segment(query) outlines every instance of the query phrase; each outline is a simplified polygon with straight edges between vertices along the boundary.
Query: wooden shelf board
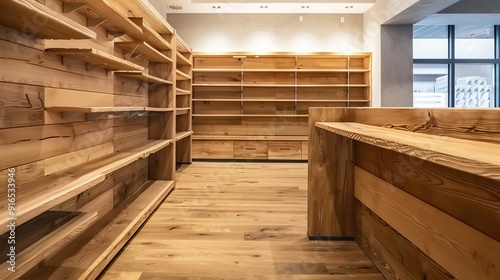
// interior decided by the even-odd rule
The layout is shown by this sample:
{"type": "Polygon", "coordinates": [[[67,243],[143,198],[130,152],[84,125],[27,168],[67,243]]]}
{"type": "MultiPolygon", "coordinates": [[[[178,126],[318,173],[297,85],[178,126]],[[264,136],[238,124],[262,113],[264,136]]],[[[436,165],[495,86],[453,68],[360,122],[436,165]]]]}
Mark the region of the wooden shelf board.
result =
{"type": "MultiPolygon", "coordinates": [[[[42,179],[34,182],[28,183],[17,191],[17,195],[24,198],[18,201],[16,211],[17,219],[16,224],[20,225],[32,218],[73,197],[105,180],[106,175],[139,159],[147,157],[171,144],[173,140],[156,140],[132,149],[122,151],[91,161],[84,165],[75,167],[65,171],[46,176],[42,179]]],[[[7,210],[0,213],[0,219],[7,220],[8,216],[7,210]]],[[[7,228],[0,230],[0,233],[6,232],[7,228]]]]}
{"type": "Polygon", "coordinates": [[[191,108],[176,108],[176,115],[183,115],[188,113],[190,109],[191,108]]]}
{"type": "MultiPolygon", "coordinates": [[[[19,276],[24,274],[34,268],[47,259],[55,255],[59,252],[83,231],[91,226],[97,218],[97,213],[81,213],[74,217],[68,222],[42,238],[27,248],[16,254],[16,269],[15,273],[19,276]]],[[[9,264],[5,261],[0,267],[0,279],[9,279],[13,273],[8,270],[9,264]]],[[[46,225],[39,225],[42,227],[46,225]]]]}
{"type": "Polygon", "coordinates": [[[154,47],[159,50],[172,50],[172,48],[171,44],[165,37],[170,36],[172,36],[168,34],[164,36],[160,34],[141,17],[137,17],[133,18],[130,18],[134,23],[141,27],[143,32],[143,36],[142,39],[146,41],[154,47]]]}
{"type": "Polygon", "coordinates": [[[120,6],[123,3],[129,1],[121,1],[119,4],[118,1],[87,0],[83,0],[79,2],[88,3],[85,7],[78,9],[78,12],[90,19],[104,20],[101,25],[113,35],[119,36],[125,34],[136,40],[140,40],[143,36],[142,29],[129,19],[127,15],[120,6]]]}
{"type": "Polygon", "coordinates": [[[176,88],[176,95],[189,95],[192,93],[190,92],[192,91],[183,89],[177,88],[176,88]]]}
{"type": "Polygon", "coordinates": [[[146,82],[150,84],[173,84],[173,82],[163,79],[147,74],[146,74],[141,71],[115,71],[114,73],[118,75],[146,82]]]}
{"type": "Polygon", "coordinates": [[[193,131],[183,131],[181,132],[177,132],[175,137],[175,141],[178,141],[183,139],[191,135],[193,135],[193,131]]]}
{"type": "Polygon", "coordinates": [[[152,112],[173,112],[174,110],[174,108],[167,108],[151,107],[145,107],[145,111],[152,112]]]}
{"type": "Polygon", "coordinates": [[[98,225],[104,225],[102,229],[95,230],[96,233],[89,242],[83,243],[81,247],[75,248],[73,252],[66,252],[65,256],[70,256],[64,260],[64,265],[59,265],[55,267],[42,268],[40,273],[42,278],[50,276],[50,279],[95,279],[99,274],[134,234],[138,229],[155,210],[174,188],[174,181],[148,181],[137,192],[133,195],[125,200],[98,221],[98,225]]]}
{"type": "Polygon", "coordinates": [[[293,87],[302,88],[314,88],[337,87],[369,87],[369,85],[367,84],[311,84],[270,84],[235,84],[199,84],[198,83],[191,85],[194,87],[270,87],[268,88],[277,87],[288,87],[295,88],[293,87]]]}
{"type": "Polygon", "coordinates": [[[173,60],[164,54],[160,52],[146,42],[116,42],[115,45],[120,48],[130,53],[138,53],[147,57],[147,60],[153,62],[161,62],[172,63],[173,60]]]}
{"type": "Polygon", "coordinates": [[[296,73],[294,72],[301,73],[349,73],[347,72],[356,73],[362,73],[371,71],[366,69],[296,69],[292,68],[286,69],[271,69],[273,68],[268,69],[264,68],[256,69],[232,68],[197,68],[192,70],[194,72],[221,73],[249,73],[253,72],[260,73],[265,73],[269,72],[274,73],[296,73]]]}
{"type": "Polygon", "coordinates": [[[358,102],[371,102],[368,100],[323,100],[305,99],[297,99],[297,102],[303,102],[312,103],[316,102],[323,103],[341,103],[358,102]]]}
{"type": "Polygon", "coordinates": [[[26,32],[38,38],[45,39],[96,39],[97,36],[95,32],[75,22],[40,3],[34,0],[3,0],[0,11],[0,24],[11,27],[23,32],[26,32]],[[27,27],[27,23],[24,19],[43,19],[43,24],[35,25],[36,31],[35,33],[33,29],[27,27]]]}
{"type": "Polygon", "coordinates": [[[182,52],[187,52],[191,53],[192,51],[191,49],[185,41],[177,34],[176,35],[176,39],[177,45],[176,43],[177,49],[177,51],[182,52]]]}
{"type": "Polygon", "coordinates": [[[178,52],[176,53],[177,57],[177,63],[181,65],[190,66],[192,66],[192,62],[183,55],[182,53],[178,52]]]}
{"type": "Polygon", "coordinates": [[[253,141],[263,140],[278,141],[308,141],[308,136],[301,135],[297,136],[293,135],[287,136],[263,135],[199,135],[193,134],[193,140],[230,140],[253,141]]]}
{"type": "Polygon", "coordinates": [[[192,77],[187,74],[179,70],[176,70],[176,80],[190,80],[191,78],[192,77]]]}
{"type": "Polygon", "coordinates": [[[357,123],[321,122],[317,122],[316,127],[365,143],[411,156],[424,160],[433,162],[440,165],[470,173],[476,174],[493,180],[500,181],[500,145],[496,144],[466,140],[456,138],[404,131],[382,127],[368,125],[357,123]]]}
{"type": "Polygon", "coordinates": [[[369,100],[325,100],[303,99],[243,99],[239,98],[235,99],[221,99],[213,98],[215,99],[206,98],[198,99],[196,98],[191,101],[196,102],[297,102],[312,103],[316,102],[321,103],[338,103],[361,102],[369,102],[369,100]]]}
{"type": "Polygon", "coordinates": [[[132,17],[144,18],[149,25],[159,34],[172,35],[174,34],[174,29],[167,21],[153,6],[148,0],[137,0],[133,1],[120,1],[120,4],[130,12],[132,17]]]}
{"type": "Polygon", "coordinates": [[[73,57],[87,63],[96,65],[100,65],[105,68],[112,71],[119,70],[132,70],[143,71],[144,69],[143,67],[122,59],[101,51],[91,48],[49,48],[45,51],[63,56],[68,56],[73,57]]]}
{"type": "Polygon", "coordinates": [[[168,108],[146,107],[47,107],[44,109],[52,111],[69,112],[93,113],[103,113],[126,112],[134,112],[138,111],[151,112],[164,112],[173,111],[173,108],[168,108]]]}
{"type": "Polygon", "coordinates": [[[194,114],[191,116],[196,117],[266,117],[266,118],[270,117],[274,117],[281,118],[279,117],[288,118],[293,118],[297,117],[302,118],[306,118],[309,116],[306,114],[296,114],[298,115],[290,114],[286,114],[288,115],[282,114],[283,115],[277,114],[194,114]]]}

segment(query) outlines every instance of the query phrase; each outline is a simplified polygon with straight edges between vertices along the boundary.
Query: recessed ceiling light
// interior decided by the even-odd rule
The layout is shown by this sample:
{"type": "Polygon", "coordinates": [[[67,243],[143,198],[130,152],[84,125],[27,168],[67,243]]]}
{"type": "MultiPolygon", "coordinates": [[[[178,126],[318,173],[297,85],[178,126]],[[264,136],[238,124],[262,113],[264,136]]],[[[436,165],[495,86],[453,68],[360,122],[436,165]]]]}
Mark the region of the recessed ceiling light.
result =
{"type": "Polygon", "coordinates": [[[262,9],[266,9],[269,7],[266,5],[261,5],[260,8],[262,9]]]}
{"type": "Polygon", "coordinates": [[[301,6],[302,9],[308,9],[311,7],[307,5],[308,6],[301,6]]]}
{"type": "Polygon", "coordinates": [[[351,9],[354,7],[351,5],[349,5],[344,7],[347,9],[351,9]]]}
{"type": "Polygon", "coordinates": [[[183,8],[182,6],[178,5],[169,5],[171,6],[167,6],[172,10],[182,10],[183,8]]]}
{"type": "Polygon", "coordinates": [[[211,7],[214,9],[219,9],[222,7],[218,6],[215,5],[211,7]]]}

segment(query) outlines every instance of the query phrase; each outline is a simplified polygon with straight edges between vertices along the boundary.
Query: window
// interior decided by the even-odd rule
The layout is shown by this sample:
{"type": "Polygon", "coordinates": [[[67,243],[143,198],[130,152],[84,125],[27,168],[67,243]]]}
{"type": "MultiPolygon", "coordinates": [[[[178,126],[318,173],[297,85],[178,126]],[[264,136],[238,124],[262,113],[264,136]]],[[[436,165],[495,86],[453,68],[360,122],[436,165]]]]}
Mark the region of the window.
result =
{"type": "Polygon", "coordinates": [[[414,107],[499,107],[500,101],[500,95],[498,83],[500,83],[500,26],[459,25],[455,26],[414,25],[413,36],[414,76],[413,74],[414,107]]]}

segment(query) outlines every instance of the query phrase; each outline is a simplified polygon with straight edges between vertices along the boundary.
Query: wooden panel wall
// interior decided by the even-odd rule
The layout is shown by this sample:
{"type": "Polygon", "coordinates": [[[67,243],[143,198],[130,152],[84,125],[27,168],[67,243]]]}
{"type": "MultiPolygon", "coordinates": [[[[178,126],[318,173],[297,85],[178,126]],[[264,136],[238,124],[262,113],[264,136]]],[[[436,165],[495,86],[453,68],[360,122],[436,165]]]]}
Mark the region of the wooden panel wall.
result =
{"type": "Polygon", "coordinates": [[[464,109],[414,109],[314,108],[310,110],[308,235],[312,237],[354,237],[357,243],[377,266],[387,279],[498,279],[500,275],[500,264],[498,260],[500,249],[500,182],[468,173],[356,141],[350,147],[353,151],[351,161],[345,161],[345,148],[336,144],[347,139],[313,126],[316,121],[354,122],[390,128],[500,144],[500,110],[464,109]],[[341,162],[353,163],[353,174],[346,176],[346,172],[335,167],[341,162]],[[352,201],[341,200],[342,193],[352,193],[352,201]]]}

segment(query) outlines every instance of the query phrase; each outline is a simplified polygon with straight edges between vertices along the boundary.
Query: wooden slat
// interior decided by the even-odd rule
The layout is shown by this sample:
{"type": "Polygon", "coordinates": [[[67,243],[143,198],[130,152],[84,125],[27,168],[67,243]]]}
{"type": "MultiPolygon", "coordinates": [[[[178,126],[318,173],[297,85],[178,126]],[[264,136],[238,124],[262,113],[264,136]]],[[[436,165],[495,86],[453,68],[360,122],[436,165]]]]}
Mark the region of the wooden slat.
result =
{"type": "Polygon", "coordinates": [[[280,141],[303,141],[307,140],[307,136],[300,136],[302,135],[295,136],[291,136],[269,135],[205,135],[195,134],[193,136],[193,140],[235,140],[250,141],[254,140],[257,141],[261,140],[280,141]]]}
{"type": "Polygon", "coordinates": [[[247,117],[268,118],[306,118],[309,116],[307,115],[296,115],[276,114],[194,114],[191,116],[196,117],[247,117]]]}
{"type": "Polygon", "coordinates": [[[125,60],[101,51],[91,48],[49,48],[45,51],[63,56],[69,56],[73,58],[77,59],[90,64],[100,66],[112,71],[115,70],[131,70],[144,71],[143,67],[125,60]]]}
{"type": "Polygon", "coordinates": [[[101,0],[64,0],[68,3],[85,3],[85,5],[77,11],[89,18],[98,20],[107,31],[113,35],[118,36],[125,34],[136,40],[140,39],[143,35],[141,28],[129,19],[127,12],[117,0],[109,0],[105,1],[101,0]]]}
{"type": "Polygon", "coordinates": [[[478,143],[474,141],[459,139],[443,136],[437,136],[397,130],[355,123],[328,123],[318,122],[316,126],[331,132],[359,141],[412,156],[423,160],[427,160],[448,167],[499,181],[500,179],[500,153],[499,145],[487,143],[478,143]]]}
{"type": "Polygon", "coordinates": [[[5,0],[0,3],[0,24],[12,27],[24,33],[43,39],[96,39],[97,34],[93,31],[81,25],[54,11],[40,3],[34,0],[5,0]],[[43,19],[43,24],[40,24],[39,19],[43,19]]]}
{"type": "Polygon", "coordinates": [[[137,195],[131,197],[114,209],[101,221],[99,221],[95,228],[99,230],[88,242],[76,244],[75,252],[68,252],[59,255],[52,261],[57,264],[55,269],[51,266],[51,262],[49,262],[37,272],[38,277],[56,279],[95,279],[99,274],[131,237],[172,190],[174,186],[174,181],[148,181],[141,187],[144,191],[137,195]]]}
{"type": "Polygon", "coordinates": [[[114,45],[126,51],[128,53],[125,55],[133,55],[137,53],[143,55],[147,58],[146,60],[154,62],[173,63],[172,59],[165,54],[160,52],[146,42],[137,42],[116,42],[114,45]]]}
{"type": "Polygon", "coordinates": [[[167,41],[165,37],[170,36],[172,35],[170,34],[160,34],[149,24],[141,17],[131,17],[130,20],[131,20],[140,27],[142,28],[143,34],[143,40],[147,41],[150,44],[154,47],[159,50],[172,50],[172,47],[169,41],[167,41]]]}
{"type": "Polygon", "coordinates": [[[2,88],[2,93],[0,97],[0,110],[3,112],[0,115],[0,128],[7,128],[34,125],[40,125],[44,123],[44,112],[43,114],[44,101],[43,88],[39,87],[34,87],[20,84],[0,83],[0,87],[2,88]]]}
{"type": "Polygon", "coordinates": [[[175,111],[176,111],[176,115],[181,115],[188,114],[188,113],[190,109],[191,108],[176,108],[175,111]]]}
{"type": "MultiPolygon", "coordinates": [[[[173,140],[157,140],[133,149],[126,150],[109,156],[98,159],[64,172],[46,176],[41,180],[35,181],[27,184],[17,189],[17,224],[19,225],[38,215],[92,187],[103,181],[106,175],[139,159],[147,157],[171,144],[173,140]]],[[[0,213],[0,218],[6,220],[8,216],[7,211],[0,213]]],[[[0,200],[0,205],[6,209],[7,199],[0,200]]],[[[0,232],[4,232],[8,229],[2,229],[0,232]]]]}
{"type": "Polygon", "coordinates": [[[193,135],[193,131],[183,131],[181,132],[177,132],[175,137],[175,141],[179,141],[191,135],[193,135]]]}
{"type": "Polygon", "coordinates": [[[139,80],[142,81],[147,82],[150,84],[171,84],[174,82],[163,79],[147,74],[146,74],[141,71],[114,71],[114,74],[139,80]]]}
{"type": "Polygon", "coordinates": [[[356,167],[354,173],[355,178],[354,187],[355,197],[369,208],[403,236],[411,242],[428,256],[458,279],[498,279],[500,275],[500,259],[496,257],[500,251],[500,242],[482,233],[460,221],[433,207],[361,169],[356,167]]]}
{"type": "Polygon", "coordinates": [[[355,148],[356,165],[370,173],[395,186],[411,194],[417,198],[437,208],[500,241],[500,211],[497,205],[500,197],[500,191],[497,181],[483,178],[475,174],[462,172],[392,151],[369,145],[365,143],[357,142],[355,148]]]}
{"type": "Polygon", "coordinates": [[[234,159],[234,141],[223,141],[201,140],[193,140],[193,147],[192,151],[193,155],[193,158],[208,159],[234,159]]]}
{"type": "Polygon", "coordinates": [[[191,94],[191,90],[187,90],[179,88],[176,88],[176,95],[189,95],[191,94]]]}
{"type": "MultiPolygon", "coordinates": [[[[93,222],[97,219],[97,213],[90,213],[88,214],[82,214],[73,219],[68,223],[46,236],[42,238],[37,242],[26,249],[16,254],[15,274],[19,276],[38,266],[39,264],[55,255],[87,228],[91,226],[93,222]]],[[[9,264],[5,261],[0,267],[0,279],[12,279],[12,272],[8,270],[9,264]]]]}
{"type": "Polygon", "coordinates": [[[160,13],[156,9],[149,1],[145,0],[137,0],[135,1],[124,1],[119,3],[124,7],[135,17],[144,18],[149,25],[158,33],[164,35],[174,35],[174,29],[160,13]]]}
{"type": "Polygon", "coordinates": [[[173,111],[173,108],[167,108],[145,107],[59,107],[46,107],[46,110],[54,111],[67,112],[71,112],[94,113],[104,113],[125,112],[143,111],[148,112],[164,112],[173,111]]]}
{"type": "Polygon", "coordinates": [[[191,76],[179,70],[177,70],[176,73],[176,80],[181,80],[179,81],[186,80],[190,80],[191,78],[191,76]]]}

